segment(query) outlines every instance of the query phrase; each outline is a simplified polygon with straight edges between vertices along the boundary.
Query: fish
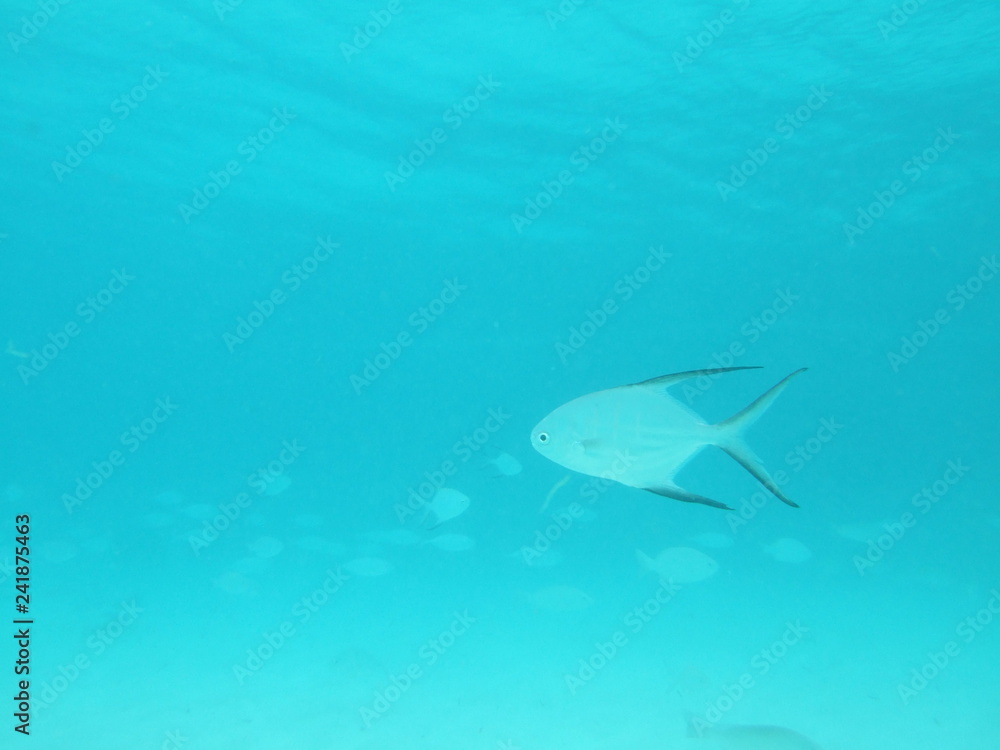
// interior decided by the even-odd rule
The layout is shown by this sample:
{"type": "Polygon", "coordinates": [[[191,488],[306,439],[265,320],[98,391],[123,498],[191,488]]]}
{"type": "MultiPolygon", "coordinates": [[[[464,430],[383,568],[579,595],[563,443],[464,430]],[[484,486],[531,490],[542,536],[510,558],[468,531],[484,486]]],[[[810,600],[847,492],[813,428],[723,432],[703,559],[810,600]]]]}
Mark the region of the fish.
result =
{"type": "Polygon", "coordinates": [[[778,499],[792,507],[800,507],[787,497],[756,455],[744,440],[744,434],[768,408],[792,379],[807,368],[802,368],[790,374],[740,412],[718,424],[706,424],[698,414],[669,395],[666,388],[688,379],[756,368],[752,367],[730,367],[676,373],[581,396],[555,409],[533,428],[530,438],[535,451],[565,468],[592,476],[604,478],[679,501],[702,504],[725,510],[733,510],[728,505],[682,488],[675,481],[676,474],[703,448],[710,445],[719,447],[739,463],[778,499]]]}
{"type": "Polygon", "coordinates": [[[432,530],[443,523],[464,513],[469,507],[471,501],[469,497],[460,491],[450,488],[440,488],[426,505],[427,510],[421,522],[421,526],[426,530],[432,530]],[[423,526],[433,514],[433,522],[432,526],[423,526]]]}
{"type": "Polygon", "coordinates": [[[806,562],[812,557],[812,552],[808,547],[798,540],[789,538],[782,538],[762,547],[763,551],[770,557],[779,562],[795,564],[806,562]]]}
{"type": "Polygon", "coordinates": [[[513,476],[519,474],[522,470],[522,465],[514,456],[502,451],[498,451],[497,455],[486,460],[483,466],[484,469],[489,469],[493,478],[498,478],[506,476],[513,476]]]}
{"type": "Polygon", "coordinates": [[[705,580],[717,572],[719,565],[713,558],[698,550],[686,547],[676,547],[663,550],[655,558],[651,558],[641,550],[636,549],[636,557],[642,567],[649,571],[657,574],[660,578],[680,584],[687,584],[705,580]]]}

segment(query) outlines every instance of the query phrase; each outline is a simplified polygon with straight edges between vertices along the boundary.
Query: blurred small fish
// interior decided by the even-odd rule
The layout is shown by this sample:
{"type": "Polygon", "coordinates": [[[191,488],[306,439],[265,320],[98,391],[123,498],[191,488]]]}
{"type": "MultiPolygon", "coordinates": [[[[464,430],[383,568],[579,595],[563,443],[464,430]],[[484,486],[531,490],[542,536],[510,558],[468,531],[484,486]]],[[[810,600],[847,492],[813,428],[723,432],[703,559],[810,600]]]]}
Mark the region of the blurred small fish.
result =
{"type": "Polygon", "coordinates": [[[810,549],[800,541],[790,538],[781,538],[763,547],[765,553],[776,561],[793,564],[797,564],[805,562],[812,557],[812,553],[810,549]]]}
{"type": "Polygon", "coordinates": [[[676,547],[663,550],[655,558],[651,558],[641,550],[637,549],[636,554],[639,563],[646,569],[657,574],[661,578],[679,584],[686,584],[705,580],[716,573],[719,566],[715,560],[698,550],[687,547],[676,547]]]}
{"type": "Polygon", "coordinates": [[[430,530],[464,513],[469,507],[471,501],[469,497],[460,491],[449,488],[440,488],[426,505],[427,510],[420,524],[425,530],[430,530]],[[429,526],[425,525],[429,517],[433,523],[429,526]]]}
{"type": "Polygon", "coordinates": [[[522,472],[522,464],[513,456],[500,450],[497,455],[485,460],[483,467],[491,472],[492,478],[498,478],[506,476],[513,476],[522,472]]]}

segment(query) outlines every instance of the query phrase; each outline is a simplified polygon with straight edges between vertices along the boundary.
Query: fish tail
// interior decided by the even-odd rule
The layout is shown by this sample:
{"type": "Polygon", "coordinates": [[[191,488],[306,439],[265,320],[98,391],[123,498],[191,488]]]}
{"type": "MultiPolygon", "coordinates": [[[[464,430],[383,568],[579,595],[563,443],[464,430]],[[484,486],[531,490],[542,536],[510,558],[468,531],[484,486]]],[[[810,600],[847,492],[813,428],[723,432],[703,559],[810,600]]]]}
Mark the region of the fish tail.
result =
{"type": "Polygon", "coordinates": [[[764,466],[762,462],[744,440],[743,434],[767,410],[793,377],[806,370],[802,367],[786,377],[737,414],[716,425],[718,432],[717,445],[739,463],[767,489],[779,499],[793,507],[800,507],[795,503],[787,498],[764,466]]]}

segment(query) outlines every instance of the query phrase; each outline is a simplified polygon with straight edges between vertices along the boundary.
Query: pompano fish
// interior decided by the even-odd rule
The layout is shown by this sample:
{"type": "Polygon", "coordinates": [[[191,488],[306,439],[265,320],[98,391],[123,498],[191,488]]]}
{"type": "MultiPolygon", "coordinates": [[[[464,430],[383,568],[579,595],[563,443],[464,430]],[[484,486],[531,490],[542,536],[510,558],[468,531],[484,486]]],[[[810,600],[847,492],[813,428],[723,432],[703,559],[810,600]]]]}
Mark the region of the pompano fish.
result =
{"type": "Polygon", "coordinates": [[[736,415],[715,425],[707,424],[693,411],[669,395],[665,388],[687,379],[755,368],[751,367],[731,367],[678,373],[584,395],[559,407],[539,422],[531,432],[531,444],[540,453],[561,466],[589,475],[606,478],[680,501],[700,503],[729,510],[727,505],[681,488],[673,479],[681,468],[705,446],[714,445],[728,453],[774,495],[790,506],[799,506],[786,497],[759,459],[744,441],[743,434],[766,410],[795,375],[803,372],[805,368],[793,372],[736,415]]]}

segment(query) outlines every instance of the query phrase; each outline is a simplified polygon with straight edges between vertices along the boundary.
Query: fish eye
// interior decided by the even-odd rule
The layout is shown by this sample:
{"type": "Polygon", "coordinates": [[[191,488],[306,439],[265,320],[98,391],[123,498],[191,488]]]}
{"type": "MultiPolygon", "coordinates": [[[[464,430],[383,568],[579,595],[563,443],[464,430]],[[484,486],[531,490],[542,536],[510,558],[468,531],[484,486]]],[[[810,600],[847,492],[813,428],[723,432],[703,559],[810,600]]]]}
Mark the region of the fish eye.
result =
{"type": "Polygon", "coordinates": [[[540,432],[537,437],[539,444],[547,444],[550,438],[549,434],[546,432],[540,432]]]}

